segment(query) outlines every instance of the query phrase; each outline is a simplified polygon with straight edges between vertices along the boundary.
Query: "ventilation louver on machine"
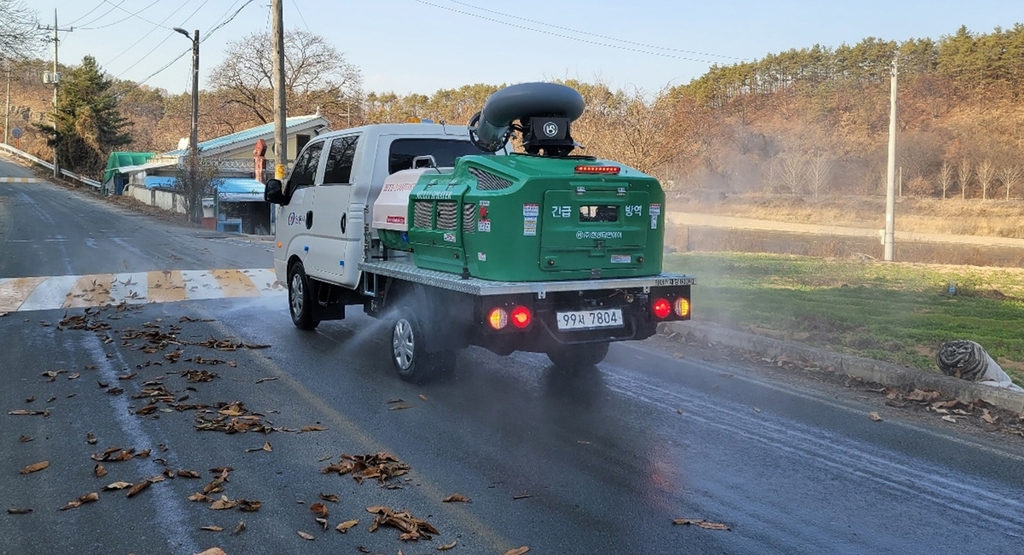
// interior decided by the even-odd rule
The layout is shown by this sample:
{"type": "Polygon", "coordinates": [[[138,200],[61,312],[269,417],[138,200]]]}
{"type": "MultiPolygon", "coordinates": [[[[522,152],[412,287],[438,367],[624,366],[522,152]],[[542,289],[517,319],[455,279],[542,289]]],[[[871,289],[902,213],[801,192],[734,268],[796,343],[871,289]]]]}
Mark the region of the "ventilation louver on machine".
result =
{"type": "Polygon", "coordinates": [[[432,220],[433,212],[432,201],[425,201],[417,200],[414,204],[414,213],[413,226],[417,228],[426,229],[430,229],[434,226],[432,220]]]}
{"type": "Polygon", "coordinates": [[[463,233],[474,233],[476,230],[477,224],[476,217],[477,219],[476,207],[476,203],[467,203],[463,205],[463,233]]]}
{"type": "Polygon", "coordinates": [[[512,186],[513,182],[480,169],[470,167],[469,172],[477,178],[478,182],[477,186],[478,190],[487,191],[496,191],[506,189],[512,186]]]}
{"type": "Polygon", "coordinates": [[[445,230],[456,230],[458,226],[458,203],[451,201],[445,201],[443,202],[437,202],[436,206],[437,214],[436,224],[438,229],[445,230]]]}

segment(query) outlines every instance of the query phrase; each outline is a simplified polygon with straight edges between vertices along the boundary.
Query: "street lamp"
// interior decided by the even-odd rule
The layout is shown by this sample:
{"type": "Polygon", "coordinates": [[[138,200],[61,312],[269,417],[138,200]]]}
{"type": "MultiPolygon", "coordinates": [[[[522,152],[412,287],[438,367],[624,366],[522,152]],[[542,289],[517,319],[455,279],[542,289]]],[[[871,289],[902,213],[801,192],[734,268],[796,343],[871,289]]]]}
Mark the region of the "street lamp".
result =
{"type": "MultiPolygon", "coordinates": [[[[198,82],[199,74],[199,29],[194,30],[194,36],[190,36],[188,32],[181,28],[175,27],[173,30],[183,35],[191,40],[193,45],[193,59],[192,68],[193,72],[192,81],[192,103],[191,128],[189,144],[190,156],[191,160],[190,165],[190,180],[196,180],[196,166],[198,159],[198,148],[197,144],[198,126],[198,100],[199,86],[198,82]]],[[[190,219],[195,217],[196,208],[192,207],[193,214],[189,215],[190,219]]]]}

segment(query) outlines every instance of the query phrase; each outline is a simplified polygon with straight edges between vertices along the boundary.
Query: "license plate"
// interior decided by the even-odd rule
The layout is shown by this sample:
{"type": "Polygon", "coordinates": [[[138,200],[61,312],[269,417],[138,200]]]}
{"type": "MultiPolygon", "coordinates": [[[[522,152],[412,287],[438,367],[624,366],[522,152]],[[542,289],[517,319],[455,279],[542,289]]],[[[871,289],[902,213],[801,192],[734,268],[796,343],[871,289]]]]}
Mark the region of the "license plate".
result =
{"type": "Polygon", "coordinates": [[[581,311],[570,311],[556,312],[557,324],[559,330],[582,330],[604,328],[624,327],[624,323],[621,309],[614,309],[589,310],[581,311]]]}

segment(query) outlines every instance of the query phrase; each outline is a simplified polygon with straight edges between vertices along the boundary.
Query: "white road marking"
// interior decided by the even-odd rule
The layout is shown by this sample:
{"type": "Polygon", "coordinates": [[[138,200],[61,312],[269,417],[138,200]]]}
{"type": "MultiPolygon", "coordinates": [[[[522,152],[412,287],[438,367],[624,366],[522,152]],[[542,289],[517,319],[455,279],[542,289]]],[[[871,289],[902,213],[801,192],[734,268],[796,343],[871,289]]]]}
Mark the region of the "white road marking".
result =
{"type": "MultiPolygon", "coordinates": [[[[60,309],[69,299],[76,306],[100,306],[110,304],[143,304],[159,301],[149,298],[149,285],[167,277],[163,271],[108,274],[55,276],[35,278],[0,278],[0,311],[23,311],[60,309]],[[75,286],[83,278],[86,282],[111,283],[109,296],[105,294],[75,295],[75,286]]],[[[276,283],[276,275],[272,269],[229,269],[225,270],[186,270],[181,272],[188,300],[213,299],[228,297],[249,296],[275,297],[286,294],[284,287],[276,283]],[[230,291],[223,288],[214,275],[215,271],[230,278],[230,291]],[[251,280],[256,287],[237,287],[233,281],[251,280]]],[[[166,298],[168,295],[153,295],[166,298]]]]}

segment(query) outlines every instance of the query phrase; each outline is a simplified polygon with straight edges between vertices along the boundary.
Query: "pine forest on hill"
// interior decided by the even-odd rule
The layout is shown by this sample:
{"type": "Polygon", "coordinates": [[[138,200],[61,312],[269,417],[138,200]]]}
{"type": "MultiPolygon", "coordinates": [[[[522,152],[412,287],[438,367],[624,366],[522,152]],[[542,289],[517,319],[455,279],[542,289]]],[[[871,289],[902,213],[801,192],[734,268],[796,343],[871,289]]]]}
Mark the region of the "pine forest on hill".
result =
{"type": "MultiPolygon", "coordinates": [[[[565,81],[584,95],[588,109],[572,130],[587,154],[617,160],[655,175],[680,195],[753,193],[810,199],[884,194],[889,110],[890,67],[895,54],[899,64],[899,164],[903,196],[976,199],[1022,199],[1024,190],[1024,23],[975,34],[963,27],[938,39],[909,39],[902,42],[872,38],[834,48],[817,45],[766,56],[756,61],[716,67],[689,83],[657,91],[613,90],[601,83],[565,81]]],[[[113,126],[121,116],[130,124],[111,134],[95,122],[97,99],[72,97],[76,88],[62,85],[61,119],[69,123],[62,132],[81,135],[72,168],[97,176],[110,150],[167,151],[189,134],[191,102],[188,93],[177,94],[105,76],[106,87],[87,73],[104,71],[88,56],[80,65],[62,69],[92,83],[81,94],[101,94],[116,101],[103,103],[113,126]]],[[[350,65],[320,37],[296,31],[294,41],[327,49],[316,74],[288,78],[289,115],[311,114],[319,107],[335,129],[364,123],[405,121],[409,117],[426,117],[462,125],[501,84],[475,84],[423,94],[398,95],[361,90],[360,70],[350,65]]],[[[203,140],[272,121],[270,82],[246,73],[240,58],[260,36],[249,36],[232,44],[222,65],[202,69],[199,140],[203,140]]],[[[39,59],[13,63],[11,123],[26,130],[21,147],[46,159],[50,153],[46,140],[52,90],[39,79],[49,62],[39,59]]]]}

